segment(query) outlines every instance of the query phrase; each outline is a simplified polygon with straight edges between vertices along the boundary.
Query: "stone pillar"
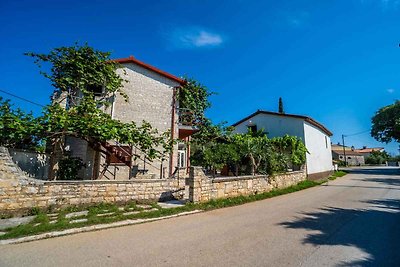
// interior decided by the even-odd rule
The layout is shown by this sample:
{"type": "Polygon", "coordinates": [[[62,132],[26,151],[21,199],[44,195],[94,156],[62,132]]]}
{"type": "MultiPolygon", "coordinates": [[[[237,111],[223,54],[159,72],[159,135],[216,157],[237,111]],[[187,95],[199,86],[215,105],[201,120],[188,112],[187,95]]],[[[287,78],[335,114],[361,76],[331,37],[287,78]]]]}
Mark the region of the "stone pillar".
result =
{"type": "Polygon", "coordinates": [[[195,203],[197,203],[201,201],[202,187],[202,180],[204,175],[201,167],[190,167],[188,183],[189,187],[189,201],[195,203]]]}

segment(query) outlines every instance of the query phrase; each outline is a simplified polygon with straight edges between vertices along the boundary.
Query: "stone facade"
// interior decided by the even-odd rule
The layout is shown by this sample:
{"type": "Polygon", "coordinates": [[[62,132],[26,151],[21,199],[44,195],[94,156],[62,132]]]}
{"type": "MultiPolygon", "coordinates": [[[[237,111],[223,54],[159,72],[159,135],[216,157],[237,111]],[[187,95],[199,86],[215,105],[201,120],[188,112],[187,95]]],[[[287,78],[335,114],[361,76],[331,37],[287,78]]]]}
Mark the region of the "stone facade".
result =
{"type": "Polygon", "coordinates": [[[191,167],[190,174],[188,181],[189,187],[189,200],[192,202],[205,202],[213,199],[226,198],[244,195],[250,195],[259,193],[268,192],[274,189],[280,189],[295,185],[300,182],[306,180],[307,176],[305,170],[272,176],[261,175],[255,176],[224,177],[222,178],[210,178],[204,174],[200,167],[191,167]]]}

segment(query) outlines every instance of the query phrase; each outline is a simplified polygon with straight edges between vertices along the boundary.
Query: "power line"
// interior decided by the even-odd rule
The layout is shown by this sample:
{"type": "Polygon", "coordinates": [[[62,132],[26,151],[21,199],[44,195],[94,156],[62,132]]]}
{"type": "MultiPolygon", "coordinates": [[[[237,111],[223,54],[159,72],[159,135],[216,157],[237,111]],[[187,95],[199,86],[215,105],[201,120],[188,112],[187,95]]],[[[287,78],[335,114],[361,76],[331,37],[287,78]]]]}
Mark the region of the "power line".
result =
{"type": "Polygon", "coordinates": [[[16,95],[5,91],[1,89],[0,88],[0,92],[2,92],[6,94],[19,99],[30,103],[34,105],[35,105],[42,107],[46,107],[43,105],[39,104],[32,101],[16,95]]]}
{"type": "Polygon", "coordinates": [[[357,135],[365,133],[370,131],[371,130],[367,130],[360,132],[348,135],[343,135],[346,137],[354,136],[357,135]]]}

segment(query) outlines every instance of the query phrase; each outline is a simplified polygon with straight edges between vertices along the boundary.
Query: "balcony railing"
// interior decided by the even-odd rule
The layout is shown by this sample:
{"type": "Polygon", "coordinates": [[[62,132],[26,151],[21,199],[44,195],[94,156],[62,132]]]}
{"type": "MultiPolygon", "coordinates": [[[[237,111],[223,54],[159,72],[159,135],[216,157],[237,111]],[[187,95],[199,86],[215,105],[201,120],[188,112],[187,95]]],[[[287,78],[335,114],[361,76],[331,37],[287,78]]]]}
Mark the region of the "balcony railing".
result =
{"type": "Polygon", "coordinates": [[[178,110],[177,108],[178,118],[179,118],[178,121],[179,125],[184,126],[189,126],[194,127],[198,125],[199,123],[195,115],[191,110],[183,108],[179,108],[178,110]]]}

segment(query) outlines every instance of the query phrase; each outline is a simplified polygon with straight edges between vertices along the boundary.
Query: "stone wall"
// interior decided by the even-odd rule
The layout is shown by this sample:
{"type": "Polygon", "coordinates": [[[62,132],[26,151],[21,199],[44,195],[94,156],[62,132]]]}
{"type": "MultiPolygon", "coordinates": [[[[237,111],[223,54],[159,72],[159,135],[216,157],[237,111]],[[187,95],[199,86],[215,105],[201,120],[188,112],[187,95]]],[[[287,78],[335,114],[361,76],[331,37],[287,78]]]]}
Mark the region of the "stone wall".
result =
{"type": "Polygon", "coordinates": [[[89,180],[85,181],[44,181],[30,178],[25,176],[17,166],[13,162],[6,148],[0,147],[0,213],[21,213],[34,207],[45,208],[52,207],[62,207],[74,205],[79,205],[101,203],[127,202],[132,200],[143,201],[155,201],[177,197],[184,193],[185,181],[181,179],[163,179],[119,181],[105,181],[101,180],[93,181],[89,180]]]}
{"type": "Polygon", "coordinates": [[[261,175],[255,176],[224,177],[220,178],[212,178],[205,175],[200,167],[192,167],[188,181],[189,187],[189,200],[193,202],[203,202],[214,199],[233,197],[243,195],[250,195],[259,193],[268,192],[274,189],[282,189],[296,184],[302,181],[306,180],[306,172],[303,170],[272,176],[261,175]]]}

